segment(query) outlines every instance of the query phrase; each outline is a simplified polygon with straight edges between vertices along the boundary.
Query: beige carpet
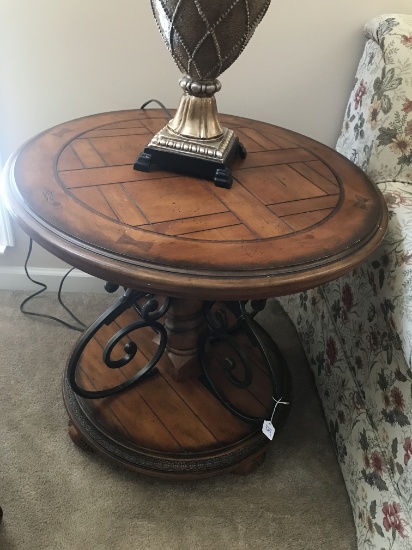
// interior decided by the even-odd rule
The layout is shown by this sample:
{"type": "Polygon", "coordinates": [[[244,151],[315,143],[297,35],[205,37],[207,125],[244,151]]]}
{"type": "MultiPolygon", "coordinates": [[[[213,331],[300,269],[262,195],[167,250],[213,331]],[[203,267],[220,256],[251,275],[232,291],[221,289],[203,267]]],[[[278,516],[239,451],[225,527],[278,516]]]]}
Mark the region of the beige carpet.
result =
{"type": "MultiPolygon", "coordinates": [[[[292,326],[272,300],[259,320],[272,334],[275,317],[278,322],[279,343],[286,357],[291,363],[294,382],[294,403],[287,427],[275,437],[266,461],[256,472],[246,477],[232,475],[199,482],[166,482],[137,475],[114,466],[95,454],[88,454],[75,447],[67,435],[67,419],[61,397],[61,379],[66,357],[78,334],[50,321],[26,317],[19,312],[19,304],[27,294],[16,292],[0,292],[1,319],[0,326],[0,503],[5,512],[0,529],[0,550],[230,550],[234,549],[267,550],[352,550],[356,548],[355,532],[350,505],[310,374],[292,326]]],[[[107,295],[66,294],[64,300],[85,322],[90,322],[114,299],[107,295]]],[[[69,318],[59,305],[53,292],[34,299],[30,307],[37,311],[69,318]]]]}

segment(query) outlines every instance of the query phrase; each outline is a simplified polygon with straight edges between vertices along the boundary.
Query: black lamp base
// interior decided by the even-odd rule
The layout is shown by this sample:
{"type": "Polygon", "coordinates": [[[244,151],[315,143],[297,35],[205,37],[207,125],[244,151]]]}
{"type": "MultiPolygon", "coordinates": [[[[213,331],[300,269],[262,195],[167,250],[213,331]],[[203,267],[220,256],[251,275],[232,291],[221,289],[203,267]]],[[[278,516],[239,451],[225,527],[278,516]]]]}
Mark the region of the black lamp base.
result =
{"type": "Polygon", "coordinates": [[[165,170],[186,174],[214,181],[215,186],[230,189],[233,182],[233,178],[231,172],[231,167],[235,158],[238,157],[245,159],[247,155],[246,150],[237,137],[234,137],[229,149],[225,152],[224,159],[209,158],[202,156],[187,154],[181,150],[167,150],[149,144],[140,155],[134,164],[134,169],[140,171],[149,172],[153,165],[165,170]]]}

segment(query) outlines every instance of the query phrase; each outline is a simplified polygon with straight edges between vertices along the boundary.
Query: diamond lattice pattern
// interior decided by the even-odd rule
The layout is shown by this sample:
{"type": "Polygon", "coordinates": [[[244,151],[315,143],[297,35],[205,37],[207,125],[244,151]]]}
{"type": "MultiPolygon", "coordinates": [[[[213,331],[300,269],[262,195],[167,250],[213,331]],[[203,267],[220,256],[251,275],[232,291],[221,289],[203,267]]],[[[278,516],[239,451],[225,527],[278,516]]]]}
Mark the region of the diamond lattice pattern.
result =
{"type": "Polygon", "coordinates": [[[159,28],[165,42],[180,70],[195,79],[215,79],[235,61],[249,41],[254,31],[269,7],[270,0],[151,0],[153,11],[159,28]]]}

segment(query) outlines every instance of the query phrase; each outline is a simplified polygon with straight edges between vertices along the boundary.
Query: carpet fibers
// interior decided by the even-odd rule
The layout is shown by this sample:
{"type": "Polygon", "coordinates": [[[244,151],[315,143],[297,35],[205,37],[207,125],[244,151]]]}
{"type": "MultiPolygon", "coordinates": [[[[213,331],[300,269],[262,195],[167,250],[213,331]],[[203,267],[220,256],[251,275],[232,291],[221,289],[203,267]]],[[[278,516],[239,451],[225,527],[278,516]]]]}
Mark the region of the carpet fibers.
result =
{"type": "MultiPolygon", "coordinates": [[[[265,463],[249,476],[226,475],[215,479],[192,482],[181,482],[157,480],[132,473],[108,462],[95,453],[87,453],[74,445],[67,435],[67,417],[61,397],[62,374],[68,354],[79,334],[48,320],[25,316],[19,312],[19,305],[27,293],[0,291],[1,320],[0,331],[0,503],[5,513],[0,528],[0,550],[7,550],[254,550],[355,550],[356,540],[351,508],[307,363],[291,323],[273,299],[258,319],[272,335],[278,334],[280,346],[290,364],[294,385],[294,402],[287,425],[274,439],[265,463]]],[[[66,304],[88,324],[114,300],[110,295],[67,294],[64,298],[66,304]]],[[[59,305],[55,293],[46,293],[30,302],[33,311],[69,318],[59,305]]]]}

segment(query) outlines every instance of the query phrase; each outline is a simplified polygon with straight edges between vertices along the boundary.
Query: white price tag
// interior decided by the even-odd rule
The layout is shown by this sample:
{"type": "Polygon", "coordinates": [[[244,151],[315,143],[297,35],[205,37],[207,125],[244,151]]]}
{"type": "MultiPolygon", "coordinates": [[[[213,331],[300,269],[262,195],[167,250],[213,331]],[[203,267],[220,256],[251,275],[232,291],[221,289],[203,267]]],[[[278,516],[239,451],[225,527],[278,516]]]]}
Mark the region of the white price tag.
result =
{"type": "Polygon", "coordinates": [[[266,420],[263,422],[262,431],[266,437],[268,437],[272,441],[275,434],[275,428],[272,423],[273,418],[277,407],[280,404],[287,405],[290,403],[282,401],[282,397],[278,400],[273,397],[272,398],[274,402],[275,400],[275,406],[272,414],[270,420],[266,420]]]}
{"type": "Polygon", "coordinates": [[[276,431],[271,421],[265,420],[263,424],[262,431],[266,437],[268,437],[272,441],[276,431]]]}

